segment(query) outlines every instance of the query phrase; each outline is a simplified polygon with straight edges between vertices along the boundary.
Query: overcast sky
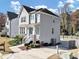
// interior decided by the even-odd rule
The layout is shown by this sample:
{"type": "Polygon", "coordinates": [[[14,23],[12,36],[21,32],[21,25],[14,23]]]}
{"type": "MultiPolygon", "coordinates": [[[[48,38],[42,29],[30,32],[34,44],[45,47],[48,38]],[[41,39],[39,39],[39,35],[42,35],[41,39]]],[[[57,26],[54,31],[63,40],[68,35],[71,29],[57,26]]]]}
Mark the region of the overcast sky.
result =
{"type": "Polygon", "coordinates": [[[69,6],[71,10],[74,10],[79,9],[79,0],[0,0],[0,12],[4,12],[4,13],[8,11],[13,11],[18,13],[19,9],[20,11],[20,6],[22,5],[26,5],[30,7],[38,9],[39,8],[46,8],[52,11],[53,12],[58,13],[58,9],[62,7],[64,7],[62,6],[66,3],[70,3],[70,5],[69,6]]]}

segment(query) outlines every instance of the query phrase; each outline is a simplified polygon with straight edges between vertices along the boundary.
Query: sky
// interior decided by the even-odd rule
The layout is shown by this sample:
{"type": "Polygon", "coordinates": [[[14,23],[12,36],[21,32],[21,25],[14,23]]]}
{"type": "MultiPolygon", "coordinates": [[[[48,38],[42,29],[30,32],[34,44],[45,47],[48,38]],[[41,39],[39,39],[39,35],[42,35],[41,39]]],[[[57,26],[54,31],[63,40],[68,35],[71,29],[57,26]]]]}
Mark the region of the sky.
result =
{"type": "Polygon", "coordinates": [[[36,9],[42,8],[46,8],[55,13],[58,13],[60,8],[61,8],[67,3],[69,3],[68,8],[69,6],[70,10],[75,11],[77,9],[79,9],[79,0],[0,0],[0,12],[7,13],[5,12],[10,11],[14,12],[19,13],[21,6],[21,5],[25,5],[36,9]]]}

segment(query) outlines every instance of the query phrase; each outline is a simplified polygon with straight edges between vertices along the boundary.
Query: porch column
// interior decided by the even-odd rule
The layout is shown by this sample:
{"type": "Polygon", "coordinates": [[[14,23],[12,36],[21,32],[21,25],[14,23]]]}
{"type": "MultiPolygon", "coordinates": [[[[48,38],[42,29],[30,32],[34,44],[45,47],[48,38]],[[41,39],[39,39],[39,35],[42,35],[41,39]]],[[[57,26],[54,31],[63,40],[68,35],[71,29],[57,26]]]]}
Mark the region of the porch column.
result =
{"type": "Polygon", "coordinates": [[[33,35],[36,35],[36,30],[34,26],[33,29],[33,35]]]}
{"type": "Polygon", "coordinates": [[[36,44],[36,34],[35,25],[33,28],[33,41],[35,47],[36,44]]]}

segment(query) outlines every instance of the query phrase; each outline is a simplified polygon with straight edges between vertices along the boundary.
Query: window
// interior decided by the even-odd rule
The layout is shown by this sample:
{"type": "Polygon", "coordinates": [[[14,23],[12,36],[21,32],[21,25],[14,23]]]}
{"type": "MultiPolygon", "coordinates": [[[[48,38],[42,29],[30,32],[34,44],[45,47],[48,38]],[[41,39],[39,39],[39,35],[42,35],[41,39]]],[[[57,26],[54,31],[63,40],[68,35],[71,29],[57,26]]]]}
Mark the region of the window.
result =
{"type": "Polygon", "coordinates": [[[35,23],[40,22],[40,14],[30,14],[30,18],[29,23],[35,23]]]}
{"type": "Polygon", "coordinates": [[[25,34],[25,27],[20,27],[20,34],[25,34]]]}
{"type": "Polygon", "coordinates": [[[29,34],[32,34],[33,32],[33,28],[30,27],[29,30],[29,34]]]}
{"type": "Polygon", "coordinates": [[[35,14],[37,15],[36,19],[37,17],[37,22],[40,22],[40,14],[35,14]]]}
{"type": "Polygon", "coordinates": [[[35,14],[31,14],[30,16],[30,20],[34,20],[35,18],[35,14]]]}
{"type": "Polygon", "coordinates": [[[52,27],[52,35],[54,33],[54,29],[52,27]]]}
{"type": "Polygon", "coordinates": [[[53,23],[55,23],[55,20],[53,20],[53,23]]]}
{"type": "Polygon", "coordinates": [[[22,17],[21,20],[21,22],[26,22],[26,17],[22,17]]]}
{"type": "Polygon", "coordinates": [[[35,14],[31,14],[30,17],[30,22],[28,23],[35,23],[35,14]]]}
{"type": "Polygon", "coordinates": [[[36,27],[36,34],[39,34],[39,27],[36,27]]]}

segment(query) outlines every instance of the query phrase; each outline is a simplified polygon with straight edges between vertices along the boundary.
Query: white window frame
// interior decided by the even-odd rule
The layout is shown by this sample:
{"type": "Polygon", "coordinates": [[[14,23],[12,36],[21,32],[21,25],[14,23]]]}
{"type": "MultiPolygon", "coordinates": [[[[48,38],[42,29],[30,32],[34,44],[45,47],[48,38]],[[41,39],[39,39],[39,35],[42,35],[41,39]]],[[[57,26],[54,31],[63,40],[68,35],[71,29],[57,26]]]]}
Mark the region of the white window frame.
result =
{"type": "Polygon", "coordinates": [[[40,21],[40,14],[36,14],[37,22],[38,24],[40,21]]]}
{"type": "Polygon", "coordinates": [[[26,16],[22,17],[21,18],[21,23],[24,22],[26,22],[26,16]]]}
{"type": "Polygon", "coordinates": [[[35,23],[35,14],[30,14],[30,23],[35,23]]]}
{"type": "Polygon", "coordinates": [[[20,34],[25,34],[25,27],[20,27],[20,34]]]}

